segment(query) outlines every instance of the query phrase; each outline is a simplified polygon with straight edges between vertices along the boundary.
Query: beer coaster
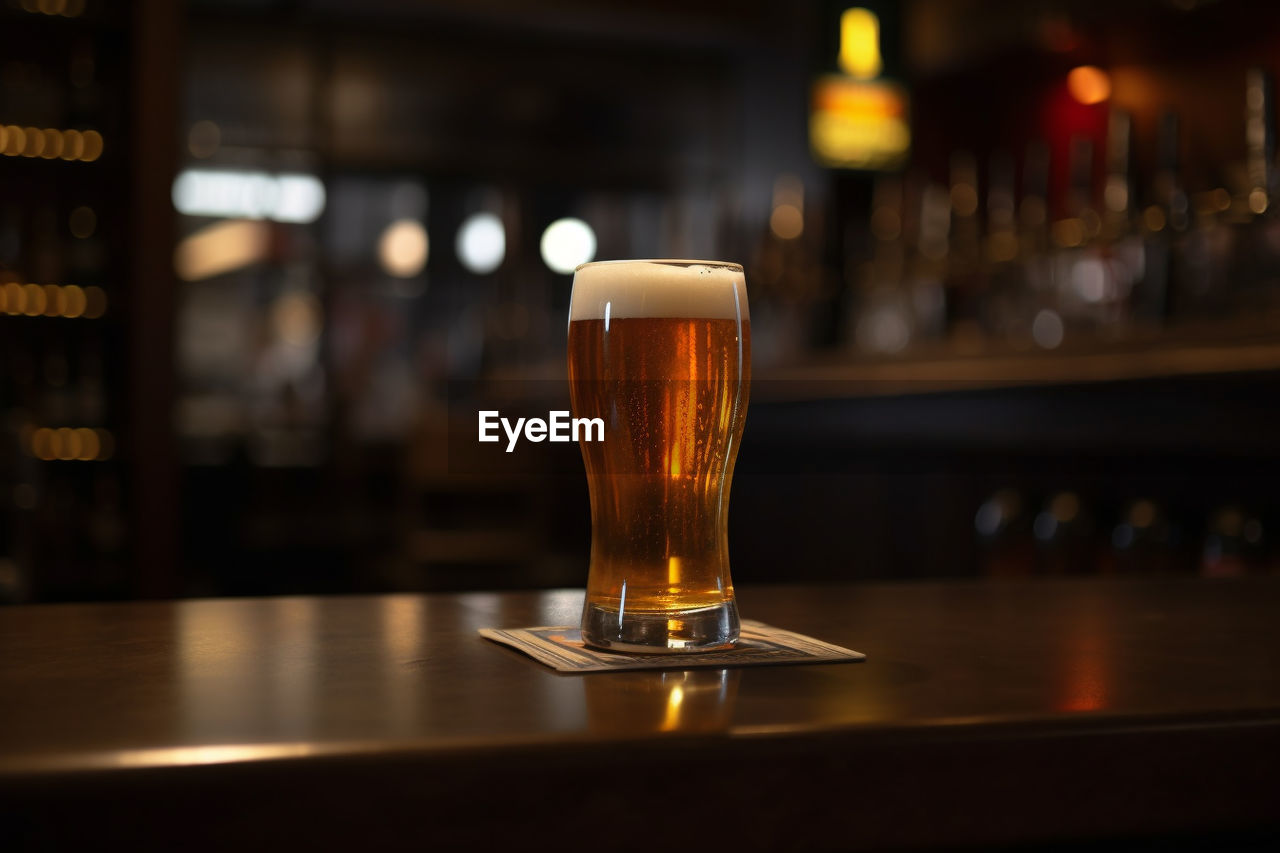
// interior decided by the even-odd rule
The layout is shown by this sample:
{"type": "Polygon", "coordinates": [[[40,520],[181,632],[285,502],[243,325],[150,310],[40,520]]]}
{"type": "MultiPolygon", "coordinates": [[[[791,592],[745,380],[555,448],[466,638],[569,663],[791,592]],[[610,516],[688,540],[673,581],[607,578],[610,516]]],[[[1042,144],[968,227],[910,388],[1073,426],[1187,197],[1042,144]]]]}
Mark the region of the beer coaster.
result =
{"type": "Polygon", "coordinates": [[[559,672],[593,672],[659,669],[715,668],[806,663],[854,662],[865,660],[865,654],[755,621],[745,619],[741,624],[739,644],[729,651],[685,654],[638,654],[597,650],[583,645],[578,627],[535,627],[519,629],[482,628],[478,631],[482,637],[510,647],[559,672]]]}

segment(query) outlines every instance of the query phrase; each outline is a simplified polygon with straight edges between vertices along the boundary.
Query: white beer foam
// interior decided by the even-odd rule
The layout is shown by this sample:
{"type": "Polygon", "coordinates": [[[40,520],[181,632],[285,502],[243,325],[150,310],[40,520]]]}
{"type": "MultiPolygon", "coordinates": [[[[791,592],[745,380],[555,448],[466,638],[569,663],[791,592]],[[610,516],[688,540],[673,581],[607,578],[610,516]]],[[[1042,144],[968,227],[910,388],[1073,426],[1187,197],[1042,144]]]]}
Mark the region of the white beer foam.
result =
{"type": "Polygon", "coordinates": [[[638,260],[589,263],[578,267],[575,273],[571,298],[570,321],[599,319],[652,317],[675,318],[749,319],[749,315],[744,275],[740,268],[720,266],[716,262],[638,260]]]}

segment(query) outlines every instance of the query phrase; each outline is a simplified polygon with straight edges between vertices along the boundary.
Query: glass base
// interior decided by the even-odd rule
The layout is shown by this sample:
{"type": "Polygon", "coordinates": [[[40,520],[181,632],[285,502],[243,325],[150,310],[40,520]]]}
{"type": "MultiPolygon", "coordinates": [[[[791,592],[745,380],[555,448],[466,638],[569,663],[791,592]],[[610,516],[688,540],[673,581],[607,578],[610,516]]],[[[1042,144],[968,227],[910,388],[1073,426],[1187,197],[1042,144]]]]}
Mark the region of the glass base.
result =
{"type": "Polygon", "coordinates": [[[721,651],[733,648],[739,637],[739,620],[736,603],[731,600],[716,606],[683,611],[628,611],[620,617],[619,611],[590,603],[585,606],[582,624],[582,637],[585,645],[612,651],[665,654],[721,651]]]}

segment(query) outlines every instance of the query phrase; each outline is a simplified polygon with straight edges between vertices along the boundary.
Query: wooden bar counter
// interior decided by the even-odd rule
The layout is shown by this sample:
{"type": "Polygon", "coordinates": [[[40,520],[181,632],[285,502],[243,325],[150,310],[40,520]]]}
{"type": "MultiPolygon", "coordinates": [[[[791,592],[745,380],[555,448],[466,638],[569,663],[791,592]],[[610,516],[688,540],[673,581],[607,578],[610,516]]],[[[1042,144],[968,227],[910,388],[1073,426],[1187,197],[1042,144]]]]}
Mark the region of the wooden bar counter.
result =
{"type": "Polygon", "coordinates": [[[865,652],[866,663],[562,676],[477,636],[477,628],[575,623],[581,591],[415,596],[252,599],[0,608],[0,840],[5,849],[295,849],[648,849],[761,850],[1038,847],[1106,840],[1122,849],[1186,845],[1243,849],[1275,839],[1280,828],[1280,577],[1225,580],[1108,580],[752,588],[739,590],[742,614],[865,652]]]}

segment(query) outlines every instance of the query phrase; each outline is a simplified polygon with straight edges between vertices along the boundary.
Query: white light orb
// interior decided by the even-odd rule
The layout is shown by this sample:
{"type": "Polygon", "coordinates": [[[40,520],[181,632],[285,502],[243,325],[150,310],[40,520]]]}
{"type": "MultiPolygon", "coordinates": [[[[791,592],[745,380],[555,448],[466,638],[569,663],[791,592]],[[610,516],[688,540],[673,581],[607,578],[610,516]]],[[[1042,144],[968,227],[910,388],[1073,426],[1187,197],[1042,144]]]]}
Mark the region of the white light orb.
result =
{"type": "Polygon", "coordinates": [[[586,222],[575,218],[562,218],[550,224],[542,235],[540,247],[543,261],[554,272],[564,274],[572,273],[578,265],[591,261],[595,255],[597,244],[595,233],[586,222]]]}
{"type": "Polygon", "coordinates": [[[491,213],[477,213],[467,218],[459,230],[456,242],[456,251],[463,266],[469,271],[478,275],[483,275],[493,272],[502,264],[505,256],[505,230],[499,217],[491,213]]]}

